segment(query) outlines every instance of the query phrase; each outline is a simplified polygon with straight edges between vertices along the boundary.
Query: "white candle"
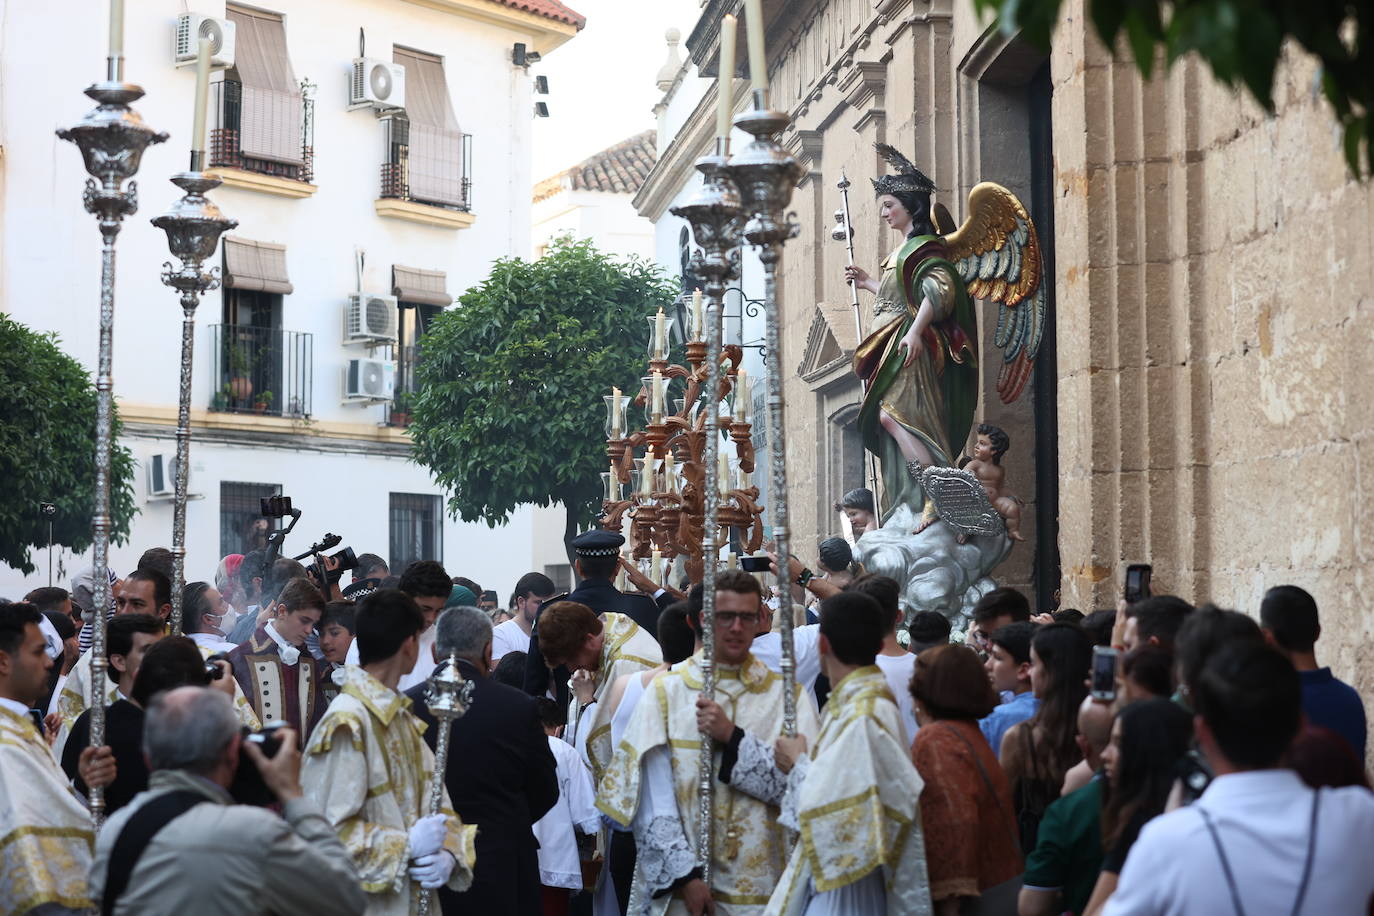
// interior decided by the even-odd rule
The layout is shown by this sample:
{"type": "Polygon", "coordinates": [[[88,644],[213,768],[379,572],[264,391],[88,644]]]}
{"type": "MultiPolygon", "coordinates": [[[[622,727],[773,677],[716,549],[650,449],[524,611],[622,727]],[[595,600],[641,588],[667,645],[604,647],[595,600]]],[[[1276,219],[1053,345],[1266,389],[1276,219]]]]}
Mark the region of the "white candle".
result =
{"type": "Polygon", "coordinates": [[[622,423],[621,406],[621,392],[619,388],[613,386],[612,391],[612,429],[614,438],[620,438],[620,432],[622,423]]]}
{"type": "Polygon", "coordinates": [[[693,330],[693,339],[700,341],[705,339],[705,333],[702,290],[699,287],[694,290],[692,304],[694,325],[693,330]]]}
{"type": "MultiPolygon", "coordinates": [[[[616,583],[616,589],[623,592],[626,587],[626,571],[623,565],[619,565],[616,583]]],[[[621,557],[622,561],[626,556],[622,552],[621,557]]]]}
{"type": "Polygon", "coordinates": [[[209,38],[200,38],[198,42],[198,51],[196,69],[196,82],[192,138],[192,152],[204,152],[206,137],[206,117],[208,97],[208,88],[210,68],[211,42],[209,38]]]}
{"type": "Polygon", "coordinates": [[[741,467],[737,467],[737,481],[736,488],[742,490],[748,489],[750,485],[750,481],[749,474],[741,467]]]}
{"type": "Polygon", "coordinates": [[[123,58],[124,0],[110,0],[109,33],[109,49],[108,58],[123,58]]]}
{"type": "Polygon", "coordinates": [[[765,52],[765,25],[763,17],[761,0],[745,0],[744,4],[746,20],[751,86],[755,90],[766,90],[768,86],[766,57],[765,52]]]}
{"type": "Polygon", "coordinates": [[[738,568],[738,556],[732,552],[728,554],[728,567],[730,570],[734,570],[738,568]]]}
{"type": "Polygon", "coordinates": [[[664,412],[664,396],[663,377],[660,371],[655,369],[652,373],[651,385],[652,389],[651,394],[651,415],[655,417],[661,416],[664,412]]]}
{"type": "Polygon", "coordinates": [[[718,103],[716,133],[717,137],[723,140],[728,140],[731,130],[733,111],[733,88],[736,58],[737,19],[732,15],[725,15],[721,22],[720,52],[718,67],[718,103]]]}
{"type": "Polygon", "coordinates": [[[734,419],[739,422],[744,422],[746,418],[746,406],[750,395],[747,371],[742,368],[738,371],[735,388],[734,419]]]}
{"type": "Polygon", "coordinates": [[[665,453],[664,462],[664,490],[670,492],[676,492],[676,474],[674,453],[671,448],[665,453]]]}
{"type": "Polygon", "coordinates": [[[726,496],[731,488],[729,461],[728,455],[724,451],[718,452],[718,471],[717,473],[718,491],[721,496],[726,496]]]}
{"type": "Polygon", "coordinates": [[[651,446],[643,461],[640,478],[640,493],[644,496],[651,496],[655,461],[654,452],[651,446]]]}
{"type": "Polygon", "coordinates": [[[651,556],[651,570],[650,577],[656,585],[661,585],[663,580],[662,573],[662,554],[660,550],[654,549],[651,556]]]}
{"type": "Polygon", "coordinates": [[[664,358],[667,350],[665,328],[665,315],[661,306],[657,312],[655,319],[655,358],[664,358]]]}

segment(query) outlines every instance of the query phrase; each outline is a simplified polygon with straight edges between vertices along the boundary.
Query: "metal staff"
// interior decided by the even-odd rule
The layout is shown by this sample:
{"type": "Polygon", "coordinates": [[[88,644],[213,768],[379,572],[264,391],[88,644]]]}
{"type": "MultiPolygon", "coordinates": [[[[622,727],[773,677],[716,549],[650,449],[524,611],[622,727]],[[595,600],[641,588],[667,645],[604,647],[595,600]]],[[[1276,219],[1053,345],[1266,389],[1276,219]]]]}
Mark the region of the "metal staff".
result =
{"type": "Polygon", "coordinates": [[[796,736],[796,699],[788,517],[780,321],[776,287],[776,272],[785,242],[800,230],[785,211],[803,170],[775,139],[791,120],[784,113],[768,109],[768,90],[756,88],[753,93],[754,108],[735,117],[734,125],[753,135],[755,140],[731,159],[727,168],[739,189],[743,212],[751,216],[744,228],[744,237],[758,249],[765,274],[765,309],[768,393],[768,440],[771,466],[770,498],[774,541],[778,557],[776,585],[781,623],[781,671],[784,693],[783,733],[790,738],[796,736]]]}
{"type": "MultiPolygon", "coordinates": [[[[843,171],[837,186],[841,193],[842,209],[836,212],[837,225],[832,232],[832,238],[845,241],[847,250],[847,266],[851,267],[855,266],[855,256],[853,240],[854,231],[850,214],[848,191],[851,183],[843,171]]],[[[856,341],[860,343],[864,340],[859,299],[856,280],[851,279],[848,283],[850,289],[856,327],[856,341]]],[[[874,496],[876,506],[878,490],[877,483],[878,477],[874,455],[866,450],[865,466],[868,478],[867,482],[874,496]]],[[[867,380],[860,376],[861,390],[864,399],[867,395],[867,380]]]]}
{"type": "MultiPolygon", "coordinates": [[[[106,616],[111,591],[107,573],[110,520],[110,484],[112,437],[112,359],[115,280],[115,243],[124,218],[137,210],[136,182],[123,183],[137,173],[143,153],[150,144],[164,142],[169,136],[147,126],[129,104],[144,96],[142,88],[123,80],[123,56],[107,57],[107,79],[89,86],[84,93],[99,104],[76,125],[56,132],[59,138],[75,143],[81,151],[88,177],[82,199],[86,210],[97,217],[102,240],[99,334],[96,386],[95,502],[92,521],[95,577],[91,680],[94,699],[90,711],[90,745],[97,748],[105,744],[106,616]]],[[[91,787],[88,798],[95,829],[99,831],[104,819],[104,788],[91,787]]]]}
{"type": "MultiPolygon", "coordinates": [[[[441,814],[445,785],[446,767],[449,754],[451,723],[464,715],[471,701],[473,684],[462,677],[458,667],[456,654],[451,654],[447,664],[431,675],[427,683],[426,702],[437,723],[434,769],[430,789],[429,815],[441,814]]],[[[421,888],[418,911],[423,916],[430,912],[431,891],[421,888]]]]}
{"type": "Polygon", "coordinates": [[[151,224],[166,231],[170,252],[182,262],[180,269],[173,269],[170,262],[164,263],[163,283],[179,291],[183,315],[180,367],[172,554],[171,611],[170,620],[172,635],[180,635],[182,631],[186,515],[188,495],[191,390],[195,309],[203,292],[217,288],[220,282],[217,267],[204,272],[201,265],[216,252],[222,233],[238,225],[236,220],[225,218],[219,208],[204,195],[221,184],[220,179],[205,175],[203,171],[204,151],[193,150],[188,171],[173,176],[171,181],[186,192],[167,213],[153,220],[151,224]]]}
{"type": "MultiPolygon", "coordinates": [[[[700,158],[695,166],[703,175],[703,185],[687,204],[670,212],[691,222],[695,239],[702,249],[697,269],[702,278],[706,310],[707,375],[704,398],[704,438],[703,605],[701,615],[703,650],[701,695],[713,700],[715,689],[715,658],[714,625],[716,568],[719,556],[718,510],[719,506],[718,462],[720,444],[719,417],[721,379],[720,375],[723,298],[728,281],[737,275],[737,262],[731,256],[738,243],[739,194],[727,172],[728,139],[718,138],[714,155],[700,158]]],[[[697,858],[704,882],[710,887],[714,816],[713,741],[709,735],[701,735],[698,781],[698,805],[697,858]]]]}

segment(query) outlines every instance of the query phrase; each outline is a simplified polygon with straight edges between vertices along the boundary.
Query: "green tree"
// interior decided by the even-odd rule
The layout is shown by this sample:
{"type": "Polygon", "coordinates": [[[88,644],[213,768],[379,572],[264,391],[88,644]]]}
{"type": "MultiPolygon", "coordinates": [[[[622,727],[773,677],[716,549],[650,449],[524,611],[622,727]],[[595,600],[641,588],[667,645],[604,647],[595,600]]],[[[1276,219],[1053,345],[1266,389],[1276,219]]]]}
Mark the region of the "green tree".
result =
{"type": "MultiPolygon", "coordinates": [[[[93,542],[91,524],[95,497],[96,393],[90,376],[78,362],[59,348],[56,335],[35,332],[0,312],[0,434],[0,476],[8,496],[0,501],[0,561],[27,574],[35,571],[30,549],[49,547],[48,520],[39,513],[39,502],[50,502],[57,508],[52,521],[52,544],[83,552],[93,542]]],[[[127,540],[134,512],[133,460],[127,447],[112,447],[111,490],[112,538],[119,544],[127,540]]],[[[121,428],[116,414],[113,425],[116,436],[121,428]]]]}
{"type": "Polygon", "coordinates": [[[604,400],[613,385],[633,394],[647,370],[648,317],[672,301],[676,290],[655,264],[641,259],[618,261],[586,242],[559,240],[537,261],[508,258],[496,261],[488,277],[432,322],[422,339],[410,428],[414,460],[427,467],[449,493],[448,512],[464,520],[503,524],[518,505],[563,503],[567,510],[566,541],[601,514],[600,472],[607,469],[604,400]]]}
{"type": "MultiPolygon", "coordinates": [[[[1123,31],[1137,67],[1145,78],[1151,76],[1158,48],[1164,49],[1168,64],[1193,51],[1207,63],[1218,80],[1232,86],[1244,85],[1257,102],[1272,112],[1274,76],[1284,40],[1292,39],[1319,60],[1323,90],[1344,130],[1345,154],[1350,170],[1361,178],[1374,171],[1374,30],[1374,5],[1368,2],[1313,2],[1309,0],[1084,0],[1094,26],[1106,46],[1114,50],[1123,31]]],[[[995,10],[1005,31],[1020,29],[1028,41],[1047,49],[1063,0],[974,0],[980,10],[995,10]]]]}

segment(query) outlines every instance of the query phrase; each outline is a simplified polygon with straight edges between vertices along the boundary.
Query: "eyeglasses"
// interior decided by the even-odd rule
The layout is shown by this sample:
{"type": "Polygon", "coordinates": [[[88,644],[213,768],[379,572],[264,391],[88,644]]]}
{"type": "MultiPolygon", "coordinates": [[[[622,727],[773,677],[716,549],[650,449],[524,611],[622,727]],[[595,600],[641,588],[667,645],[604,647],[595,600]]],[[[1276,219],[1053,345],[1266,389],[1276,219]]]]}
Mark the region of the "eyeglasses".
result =
{"type": "Polygon", "coordinates": [[[748,628],[758,625],[760,615],[756,612],[715,612],[715,623],[718,628],[725,629],[731,629],[737,622],[748,628]]]}

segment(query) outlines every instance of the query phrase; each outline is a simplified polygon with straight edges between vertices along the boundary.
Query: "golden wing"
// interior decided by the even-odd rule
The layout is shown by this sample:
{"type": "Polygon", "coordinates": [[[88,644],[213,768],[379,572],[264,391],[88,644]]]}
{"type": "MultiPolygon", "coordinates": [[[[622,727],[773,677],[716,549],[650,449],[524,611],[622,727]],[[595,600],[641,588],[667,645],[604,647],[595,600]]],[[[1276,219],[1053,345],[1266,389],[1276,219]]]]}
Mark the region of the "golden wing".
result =
{"type": "Polygon", "coordinates": [[[973,188],[968,198],[968,214],[962,226],[945,236],[950,258],[963,279],[971,297],[995,300],[1000,306],[994,342],[1003,351],[1004,361],[997,387],[1003,403],[1015,402],[1029,380],[1043,334],[1046,306],[1042,277],[1042,255],[1034,225],[1023,204],[1011,191],[995,183],[983,182],[973,188]]]}

